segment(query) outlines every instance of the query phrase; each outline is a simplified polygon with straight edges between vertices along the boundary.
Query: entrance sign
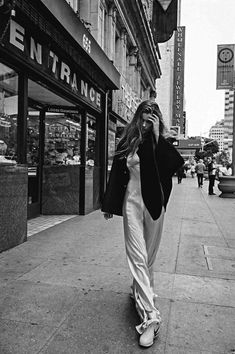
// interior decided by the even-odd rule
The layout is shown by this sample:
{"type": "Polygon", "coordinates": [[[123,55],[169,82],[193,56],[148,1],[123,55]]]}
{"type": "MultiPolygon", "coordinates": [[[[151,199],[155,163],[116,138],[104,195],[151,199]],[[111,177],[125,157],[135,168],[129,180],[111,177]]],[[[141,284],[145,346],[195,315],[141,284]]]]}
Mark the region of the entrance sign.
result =
{"type": "Polygon", "coordinates": [[[53,42],[49,44],[38,38],[37,33],[33,38],[30,31],[11,18],[9,26],[9,43],[6,43],[6,47],[14,51],[15,55],[21,57],[29,64],[45,75],[49,75],[54,80],[68,90],[77,98],[87,103],[88,105],[101,112],[102,108],[102,95],[100,89],[98,89],[89,81],[80,72],[75,63],[74,63],[63,55],[65,54],[60,53],[56,46],[53,48],[53,42]]]}
{"type": "Polygon", "coordinates": [[[218,45],[217,48],[217,89],[233,89],[234,64],[234,44],[229,44],[227,45],[218,45]]]}
{"type": "Polygon", "coordinates": [[[175,34],[174,58],[173,87],[173,98],[172,121],[172,126],[180,126],[180,133],[183,133],[184,127],[183,128],[184,123],[184,119],[183,115],[184,109],[184,69],[185,47],[185,27],[179,25],[175,34]]]}

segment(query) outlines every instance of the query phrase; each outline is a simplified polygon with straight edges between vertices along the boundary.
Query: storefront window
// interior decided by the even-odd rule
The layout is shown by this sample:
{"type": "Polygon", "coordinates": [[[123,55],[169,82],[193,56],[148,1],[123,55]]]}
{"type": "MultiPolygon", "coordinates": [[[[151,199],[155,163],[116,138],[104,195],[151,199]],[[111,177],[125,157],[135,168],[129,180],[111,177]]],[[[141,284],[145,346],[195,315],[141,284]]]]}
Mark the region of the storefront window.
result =
{"type": "Polygon", "coordinates": [[[95,154],[96,136],[96,124],[95,119],[90,116],[87,119],[87,138],[86,157],[86,165],[94,167],[95,163],[95,154]]]}
{"type": "Polygon", "coordinates": [[[27,153],[28,175],[28,203],[30,204],[39,202],[39,158],[40,160],[39,153],[39,145],[40,141],[39,136],[40,138],[39,129],[39,112],[29,107],[27,121],[27,153]]]}
{"type": "Polygon", "coordinates": [[[47,113],[45,123],[45,146],[44,165],[80,165],[80,147],[81,123],[81,118],[79,114],[67,114],[61,113],[57,114],[53,113],[47,113]]]}
{"type": "Polygon", "coordinates": [[[86,212],[96,209],[99,205],[99,196],[100,174],[100,168],[98,165],[98,159],[97,154],[98,150],[97,148],[98,142],[97,137],[96,122],[95,117],[88,115],[87,118],[87,122],[86,157],[86,162],[85,185],[85,193],[86,197],[85,208],[86,212]]]}
{"type": "Polygon", "coordinates": [[[112,170],[111,169],[112,164],[115,152],[116,146],[115,140],[116,136],[116,124],[111,121],[109,121],[108,141],[108,171],[112,170]]]}
{"type": "Polygon", "coordinates": [[[31,109],[28,110],[30,110],[27,118],[27,162],[28,166],[36,166],[39,162],[39,112],[31,109]]]}
{"type": "Polygon", "coordinates": [[[17,125],[18,103],[18,76],[16,72],[0,62],[0,163],[14,163],[17,159],[17,125]]]}

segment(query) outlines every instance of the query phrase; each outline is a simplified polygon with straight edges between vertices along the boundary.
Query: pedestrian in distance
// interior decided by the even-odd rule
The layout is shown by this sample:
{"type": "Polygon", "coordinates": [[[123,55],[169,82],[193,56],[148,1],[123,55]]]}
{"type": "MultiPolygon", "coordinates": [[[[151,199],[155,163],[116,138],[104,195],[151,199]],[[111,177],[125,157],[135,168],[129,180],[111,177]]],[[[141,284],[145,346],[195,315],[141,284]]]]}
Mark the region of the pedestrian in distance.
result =
{"type": "Polygon", "coordinates": [[[231,164],[227,162],[223,162],[222,165],[223,166],[220,166],[217,170],[218,174],[218,178],[224,176],[230,176],[232,175],[232,171],[231,164]]]}
{"type": "Polygon", "coordinates": [[[157,254],[162,234],[164,215],[172,187],[172,177],[177,170],[185,161],[172,144],[168,142],[165,136],[165,128],[161,112],[157,104],[150,99],[141,103],[138,107],[131,122],[126,126],[117,147],[113,162],[107,187],[102,205],[105,219],[113,218],[113,214],[123,216],[124,235],[127,260],[133,279],[131,296],[134,300],[136,309],[140,317],[140,324],[135,327],[140,336],[139,344],[144,347],[148,347],[152,345],[159,331],[161,320],[160,313],[155,304],[153,265],[157,254]]]}
{"type": "Polygon", "coordinates": [[[214,193],[214,187],[216,175],[216,172],[217,168],[215,163],[215,159],[214,157],[210,158],[209,156],[208,161],[208,176],[209,180],[208,193],[210,195],[216,195],[216,193],[214,193]]]}
{"type": "Polygon", "coordinates": [[[184,178],[185,174],[185,170],[183,164],[177,171],[176,173],[178,181],[178,185],[179,184],[181,183],[183,178],[184,178]]]}
{"type": "Polygon", "coordinates": [[[196,165],[192,164],[190,169],[191,177],[194,178],[195,174],[195,166],[196,165]]]}
{"type": "Polygon", "coordinates": [[[203,184],[204,170],[205,172],[206,168],[205,164],[204,164],[202,159],[199,159],[199,161],[196,165],[195,170],[197,175],[198,185],[199,188],[202,188],[203,184]]]}

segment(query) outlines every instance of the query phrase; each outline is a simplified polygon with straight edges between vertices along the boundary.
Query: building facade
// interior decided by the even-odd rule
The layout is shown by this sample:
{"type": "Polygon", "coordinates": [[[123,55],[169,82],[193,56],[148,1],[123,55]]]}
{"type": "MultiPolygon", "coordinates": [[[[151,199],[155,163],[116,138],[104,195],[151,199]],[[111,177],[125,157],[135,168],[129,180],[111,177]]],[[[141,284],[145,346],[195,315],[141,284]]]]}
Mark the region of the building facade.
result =
{"type": "Polygon", "coordinates": [[[84,214],[99,208],[119,131],[131,118],[139,102],[150,97],[150,92],[155,90],[155,80],[161,76],[158,47],[153,40],[150,25],[152,1],[137,0],[130,2],[111,0],[59,0],[55,1],[45,0],[34,2],[27,0],[4,0],[0,5],[0,131],[1,171],[0,184],[2,227],[0,234],[4,235],[5,241],[0,250],[8,248],[25,239],[26,228],[24,220],[42,214],[84,214]],[[9,240],[13,223],[19,232],[19,239],[12,242],[9,240]],[[14,204],[16,219],[12,222],[7,215],[9,206],[14,204]]]}
{"type": "Polygon", "coordinates": [[[217,141],[219,146],[219,152],[223,151],[224,149],[224,136],[225,138],[224,131],[224,120],[221,120],[211,127],[209,131],[209,138],[210,138],[217,141]]]}
{"type": "Polygon", "coordinates": [[[157,101],[160,107],[165,121],[168,128],[172,127],[173,103],[173,85],[174,63],[174,34],[170,40],[164,43],[159,44],[159,47],[161,55],[160,63],[161,69],[162,74],[160,80],[156,80],[157,101]]]}

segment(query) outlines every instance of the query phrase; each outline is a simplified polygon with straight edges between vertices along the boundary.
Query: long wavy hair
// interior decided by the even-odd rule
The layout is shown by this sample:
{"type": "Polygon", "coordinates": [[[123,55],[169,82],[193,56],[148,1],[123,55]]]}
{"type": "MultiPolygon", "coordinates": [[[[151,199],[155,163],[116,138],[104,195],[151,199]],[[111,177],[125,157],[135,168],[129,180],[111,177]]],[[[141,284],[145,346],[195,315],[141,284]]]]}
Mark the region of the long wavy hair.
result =
{"type": "Polygon", "coordinates": [[[120,147],[116,154],[119,155],[124,155],[133,154],[137,149],[139,145],[143,140],[144,136],[142,128],[143,121],[142,114],[145,113],[149,113],[157,115],[159,119],[159,135],[165,135],[166,131],[165,125],[163,121],[162,114],[158,105],[155,101],[147,100],[139,104],[131,122],[126,125],[125,127],[119,143],[120,147]]]}

